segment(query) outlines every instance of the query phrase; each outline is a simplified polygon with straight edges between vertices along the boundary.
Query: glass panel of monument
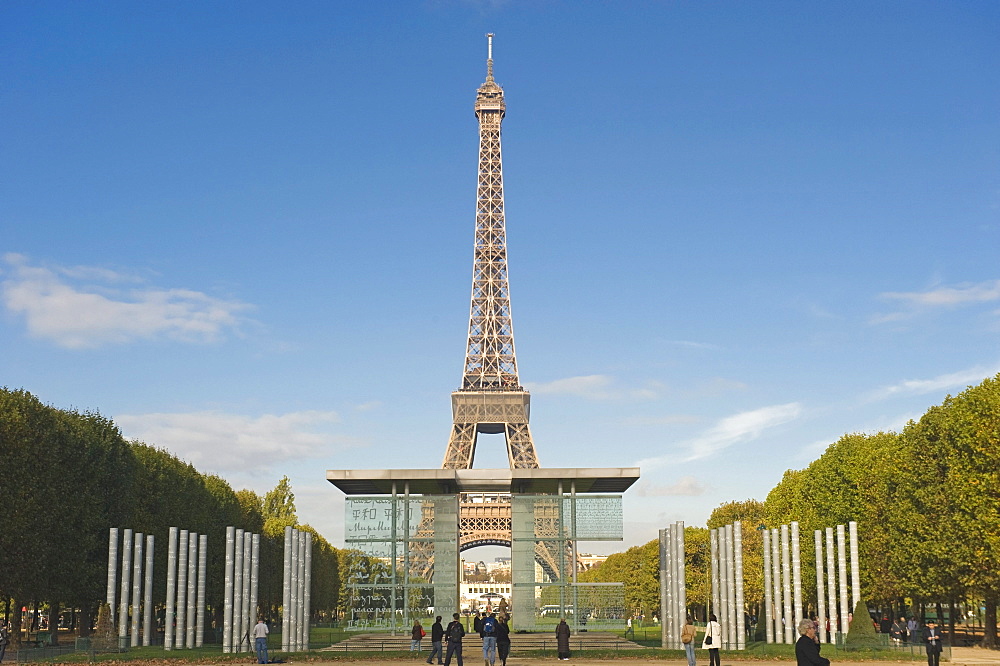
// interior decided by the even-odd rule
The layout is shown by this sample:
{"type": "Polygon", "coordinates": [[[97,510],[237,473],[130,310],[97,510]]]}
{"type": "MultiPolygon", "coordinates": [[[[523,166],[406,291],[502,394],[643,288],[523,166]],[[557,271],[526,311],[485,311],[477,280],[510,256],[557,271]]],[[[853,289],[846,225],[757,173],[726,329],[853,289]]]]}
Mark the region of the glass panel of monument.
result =
{"type": "Polygon", "coordinates": [[[514,622],[517,629],[548,631],[564,616],[577,630],[589,627],[619,628],[624,626],[624,590],[622,584],[591,584],[574,582],[573,568],[574,544],[580,541],[621,540],[623,520],[621,495],[513,495],[512,500],[512,569],[514,622]]]}
{"type": "Polygon", "coordinates": [[[348,497],[345,509],[345,544],[351,551],[347,590],[352,611],[348,626],[354,629],[390,628],[405,629],[414,618],[424,619],[436,612],[448,612],[457,607],[458,501],[456,495],[430,496],[348,497]]]}

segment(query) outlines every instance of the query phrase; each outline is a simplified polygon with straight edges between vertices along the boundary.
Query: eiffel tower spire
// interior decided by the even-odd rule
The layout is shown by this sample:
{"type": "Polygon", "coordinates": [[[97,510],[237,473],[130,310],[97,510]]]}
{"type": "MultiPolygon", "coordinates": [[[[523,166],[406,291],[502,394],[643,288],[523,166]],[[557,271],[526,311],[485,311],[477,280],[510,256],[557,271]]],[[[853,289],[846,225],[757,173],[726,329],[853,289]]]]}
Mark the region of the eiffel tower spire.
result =
{"type": "Polygon", "coordinates": [[[506,110],[503,91],[493,78],[492,33],[488,37],[487,79],[478,89],[474,108],[480,130],[479,168],[470,323],[461,389],[452,394],[453,427],[443,464],[443,468],[468,469],[472,467],[478,433],[505,433],[510,468],[535,468],[539,466],[528,424],[530,397],[519,381],[515,354],[508,279],[501,143],[501,124],[506,110]]]}

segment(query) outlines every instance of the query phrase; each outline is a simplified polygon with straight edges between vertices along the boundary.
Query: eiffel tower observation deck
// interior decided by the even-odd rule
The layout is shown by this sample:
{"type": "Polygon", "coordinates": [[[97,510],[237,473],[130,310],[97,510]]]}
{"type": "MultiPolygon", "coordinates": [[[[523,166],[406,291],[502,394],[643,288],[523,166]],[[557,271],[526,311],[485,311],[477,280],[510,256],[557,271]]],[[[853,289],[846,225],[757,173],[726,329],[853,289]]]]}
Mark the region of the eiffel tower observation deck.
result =
{"type": "Polygon", "coordinates": [[[486,80],[478,88],[474,107],[480,134],[471,309],[461,386],[451,394],[453,423],[441,469],[329,470],[326,478],[348,496],[345,517],[346,546],[364,553],[369,559],[357,559],[348,574],[349,586],[358,601],[351,603],[362,624],[372,617],[396,624],[398,610],[426,607],[445,615],[459,609],[460,552],[481,545],[509,546],[512,550],[512,603],[520,628],[530,628],[545,587],[554,585],[560,605],[581,603],[610,618],[624,618],[604,589],[577,584],[577,540],[622,540],[621,494],[639,478],[638,468],[541,468],[529,427],[530,395],[520,384],[515,353],[508,269],[500,126],[507,110],[503,94],[493,75],[493,34],[488,34],[486,80]],[[504,435],[509,469],[472,469],[479,435],[504,435]]]}

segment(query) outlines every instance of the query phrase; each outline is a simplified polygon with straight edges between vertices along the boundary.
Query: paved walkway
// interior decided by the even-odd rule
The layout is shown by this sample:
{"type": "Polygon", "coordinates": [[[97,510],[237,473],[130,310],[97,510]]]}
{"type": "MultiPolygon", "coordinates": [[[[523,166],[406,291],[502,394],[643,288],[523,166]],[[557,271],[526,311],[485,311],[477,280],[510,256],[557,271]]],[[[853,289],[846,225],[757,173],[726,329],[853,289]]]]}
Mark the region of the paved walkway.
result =
{"type": "Polygon", "coordinates": [[[1000,665],[1000,651],[992,650],[988,650],[976,647],[952,647],[952,656],[950,664],[954,666],[993,665],[1000,665]]]}
{"type": "MultiPolygon", "coordinates": [[[[608,666],[609,662],[627,662],[629,666],[688,666],[685,659],[652,659],[643,656],[641,651],[623,653],[611,659],[573,658],[567,662],[567,666],[608,666]]],[[[1000,666],[1000,652],[971,647],[958,647],[952,649],[952,661],[941,663],[950,666],[1000,666]]],[[[759,666],[768,663],[795,664],[794,660],[785,659],[759,660],[728,659],[724,654],[720,666],[759,666]]],[[[510,657],[506,666],[553,666],[559,662],[555,657],[541,658],[526,658],[510,657]]],[[[370,666],[381,662],[370,659],[357,659],[359,660],[309,661],[307,666],[321,666],[325,664],[332,666],[370,666]]],[[[865,664],[869,665],[901,663],[923,666],[924,661],[849,661],[838,658],[832,661],[833,666],[842,666],[852,664],[865,664]]],[[[387,660],[383,663],[423,665],[426,655],[421,658],[387,660]]],[[[480,666],[482,662],[481,653],[471,652],[464,660],[468,666],[480,666]]],[[[707,659],[699,655],[698,666],[706,666],[707,659]]],[[[297,661],[292,658],[287,662],[293,665],[297,661]]]]}

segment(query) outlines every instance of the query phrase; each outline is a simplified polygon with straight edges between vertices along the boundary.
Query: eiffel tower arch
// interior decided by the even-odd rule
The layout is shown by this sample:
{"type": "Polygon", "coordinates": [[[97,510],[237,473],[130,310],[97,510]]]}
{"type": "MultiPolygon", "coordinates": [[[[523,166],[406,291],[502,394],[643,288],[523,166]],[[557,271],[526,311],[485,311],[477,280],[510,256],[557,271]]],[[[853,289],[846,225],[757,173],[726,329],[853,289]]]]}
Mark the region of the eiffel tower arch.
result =
{"type": "MultiPolygon", "coordinates": [[[[471,303],[467,342],[461,384],[451,395],[452,427],[440,470],[328,470],[327,479],[350,497],[345,510],[345,541],[348,548],[366,554],[349,573],[348,587],[357,598],[350,604],[363,623],[374,616],[397,626],[400,611],[410,615],[433,606],[443,615],[459,605],[460,552],[482,545],[506,546],[512,549],[512,593],[518,628],[534,627],[537,603],[543,594],[557,594],[560,609],[600,606],[598,589],[577,582],[577,540],[622,540],[621,494],[639,478],[638,468],[541,468],[529,426],[530,394],[520,383],[515,352],[508,269],[501,141],[501,126],[506,110],[503,91],[493,78],[492,34],[488,35],[487,80],[478,88],[474,107],[480,133],[471,303]],[[507,469],[477,469],[473,467],[479,434],[504,435],[508,464],[507,469]]],[[[613,611],[604,617],[622,618],[613,611]]]]}

